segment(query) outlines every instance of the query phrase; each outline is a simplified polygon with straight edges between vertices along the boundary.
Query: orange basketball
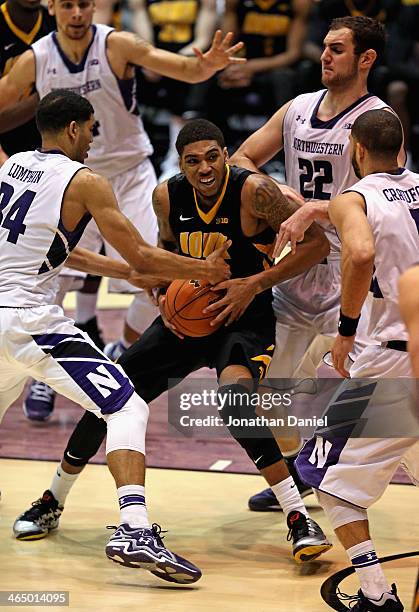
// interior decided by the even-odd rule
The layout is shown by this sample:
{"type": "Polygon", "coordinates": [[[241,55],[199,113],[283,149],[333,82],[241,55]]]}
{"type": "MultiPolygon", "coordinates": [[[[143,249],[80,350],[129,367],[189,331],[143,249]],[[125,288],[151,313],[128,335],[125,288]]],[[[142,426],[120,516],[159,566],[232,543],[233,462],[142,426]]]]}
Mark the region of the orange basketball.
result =
{"type": "Polygon", "coordinates": [[[180,333],[192,337],[203,337],[214,333],[223,323],[223,321],[215,326],[210,325],[211,321],[216,317],[219,311],[208,313],[202,313],[207,306],[220,299],[220,295],[211,290],[211,285],[206,281],[176,279],[169,286],[166,293],[165,308],[165,314],[169,322],[173,324],[180,333]]]}

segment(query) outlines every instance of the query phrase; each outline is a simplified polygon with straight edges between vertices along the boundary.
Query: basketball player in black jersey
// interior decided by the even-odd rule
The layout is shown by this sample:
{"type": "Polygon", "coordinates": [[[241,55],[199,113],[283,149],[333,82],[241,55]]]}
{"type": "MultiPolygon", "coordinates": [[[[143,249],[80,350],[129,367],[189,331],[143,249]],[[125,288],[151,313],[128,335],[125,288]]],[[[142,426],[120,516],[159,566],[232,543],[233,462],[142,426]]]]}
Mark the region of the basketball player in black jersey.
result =
{"type": "MultiPolygon", "coordinates": [[[[274,266],[268,265],[266,255],[280,225],[296,208],[269,178],[228,164],[223,135],[213,123],[200,119],[188,123],[180,132],[176,143],[182,172],[156,187],[153,196],[154,207],[158,218],[161,244],[167,249],[174,250],[187,257],[201,258],[225,240],[232,240],[229,250],[232,281],[216,286],[226,290],[226,295],[217,302],[223,309],[219,316],[226,324],[213,334],[203,338],[182,338],[175,328],[166,321],[163,313],[164,295],[158,296],[162,313],[131,348],[121,355],[119,362],[131,379],[136,389],[148,403],[168,389],[169,379],[182,379],[193,371],[205,366],[214,367],[217,371],[219,394],[225,400],[219,414],[227,425],[232,417],[255,417],[254,406],[235,405],[235,398],[254,390],[254,381],[263,377],[274,348],[275,326],[270,290],[273,285],[297,274],[324,258],[328,252],[327,242],[321,230],[313,224],[294,256],[287,256],[274,266]]],[[[256,433],[257,437],[246,437],[240,427],[228,426],[230,431],[268,482],[277,492],[292,534],[294,558],[299,562],[311,560],[329,549],[331,545],[318,525],[310,518],[269,428],[260,426],[256,433]]],[[[56,528],[66,495],[76,475],[98,449],[106,431],[99,419],[83,417],[70,439],[61,465],[51,487],[35,505],[16,520],[14,530],[17,539],[34,539],[47,536],[49,530],[56,528]]]]}
{"type": "MultiPolygon", "coordinates": [[[[17,60],[19,56],[30,48],[31,44],[55,29],[55,20],[41,4],[40,0],[7,0],[0,7],[0,76],[6,75],[17,60]]],[[[41,145],[41,139],[35,123],[34,115],[39,99],[37,93],[32,89],[28,89],[25,99],[13,108],[0,113],[0,142],[5,153],[9,156],[18,152],[35,149],[41,145]],[[22,126],[22,118],[29,118],[22,126]]]]}

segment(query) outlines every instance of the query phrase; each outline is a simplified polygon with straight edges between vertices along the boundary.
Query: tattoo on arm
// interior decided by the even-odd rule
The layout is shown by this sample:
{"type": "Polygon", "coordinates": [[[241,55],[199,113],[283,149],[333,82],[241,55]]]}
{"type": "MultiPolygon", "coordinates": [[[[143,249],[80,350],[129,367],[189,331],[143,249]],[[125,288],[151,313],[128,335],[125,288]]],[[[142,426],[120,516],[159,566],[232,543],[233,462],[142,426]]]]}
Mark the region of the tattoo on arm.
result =
{"type": "Polygon", "coordinates": [[[152,202],[154,211],[157,217],[159,230],[159,235],[158,246],[166,250],[173,252],[177,252],[177,242],[170,226],[168,212],[164,209],[166,208],[159,194],[159,186],[153,191],[152,202]]]}
{"type": "Polygon", "coordinates": [[[254,193],[253,207],[257,217],[265,220],[274,231],[278,232],[281,224],[293,214],[299,207],[294,203],[290,201],[282,193],[272,180],[268,178],[262,178],[257,184],[254,193]]]}

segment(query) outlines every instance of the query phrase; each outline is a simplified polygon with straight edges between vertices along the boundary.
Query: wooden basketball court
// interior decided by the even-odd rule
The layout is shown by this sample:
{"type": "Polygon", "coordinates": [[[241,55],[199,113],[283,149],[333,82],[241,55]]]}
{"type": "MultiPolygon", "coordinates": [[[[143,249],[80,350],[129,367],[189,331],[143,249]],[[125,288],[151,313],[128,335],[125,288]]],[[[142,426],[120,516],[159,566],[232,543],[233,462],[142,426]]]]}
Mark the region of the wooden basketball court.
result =
{"type": "MultiPolygon", "coordinates": [[[[171,586],[146,572],[121,567],[107,560],[103,550],[110,533],[105,527],[118,522],[117,499],[112,479],[105,466],[89,465],[70,493],[59,531],[41,541],[19,542],[13,538],[11,530],[14,519],[48,486],[56,465],[52,462],[1,459],[0,546],[0,590],[49,590],[70,591],[70,610],[108,610],[114,612],[127,609],[179,612],[213,611],[292,612],[318,612],[331,609],[320,597],[320,585],[331,575],[349,564],[322,512],[311,497],[313,518],[319,522],[335,543],[334,548],[318,560],[300,567],[292,560],[282,513],[252,513],[246,509],[247,498],[261,487],[260,477],[249,475],[157,469],[148,470],[146,489],[150,518],[169,531],[166,535],[167,546],[195,562],[203,570],[203,578],[193,587],[171,586]]],[[[391,485],[370,513],[373,533],[379,555],[384,556],[418,549],[419,517],[418,511],[419,493],[415,486],[391,485]]],[[[411,602],[418,556],[385,564],[385,570],[390,582],[396,581],[400,595],[408,610],[411,602]]],[[[339,586],[345,593],[355,593],[358,587],[355,579],[351,576],[339,586]]]]}

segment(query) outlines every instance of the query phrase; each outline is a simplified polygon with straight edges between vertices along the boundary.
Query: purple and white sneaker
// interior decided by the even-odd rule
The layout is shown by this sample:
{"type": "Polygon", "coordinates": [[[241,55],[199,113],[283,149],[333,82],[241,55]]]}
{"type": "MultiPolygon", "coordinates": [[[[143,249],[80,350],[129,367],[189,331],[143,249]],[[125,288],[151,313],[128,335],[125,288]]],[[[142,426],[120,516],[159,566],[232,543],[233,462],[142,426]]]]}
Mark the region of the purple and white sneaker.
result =
{"type": "Polygon", "coordinates": [[[45,421],[49,419],[53,411],[56,394],[56,392],[45,383],[33,380],[28,393],[23,404],[23,410],[26,417],[32,421],[45,421]]]}
{"type": "Polygon", "coordinates": [[[161,534],[161,527],[154,523],[151,528],[137,528],[131,527],[127,524],[123,524],[118,527],[106,546],[106,555],[110,560],[128,567],[145,569],[160,578],[167,581],[180,584],[191,584],[199,580],[202,574],[198,567],[180,556],[168,550],[163,544],[161,534]]]}

